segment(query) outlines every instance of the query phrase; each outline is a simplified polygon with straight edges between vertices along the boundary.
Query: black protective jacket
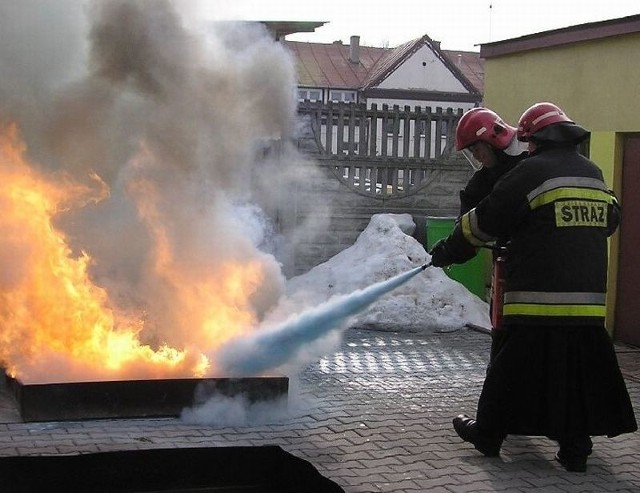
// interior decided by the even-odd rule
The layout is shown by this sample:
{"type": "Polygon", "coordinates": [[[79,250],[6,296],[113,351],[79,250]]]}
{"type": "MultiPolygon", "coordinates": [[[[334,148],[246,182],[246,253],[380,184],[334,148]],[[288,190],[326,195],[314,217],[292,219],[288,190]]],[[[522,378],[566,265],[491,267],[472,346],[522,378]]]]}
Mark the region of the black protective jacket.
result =
{"type": "Polygon", "coordinates": [[[520,161],[526,156],[526,152],[516,156],[512,156],[498,150],[496,151],[498,159],[496,165],[490,168],[484,167],[478,170],[474,173],[464,189],[460,191],[460,215],[465,214],[478,205],[480,201],[486,197],[492,190],[497,181],[507,172],[511,170],[520,161]]]}
{"type": "Polygon", "coordinates": [[[463,215],[446,242],[447,249],[459,264],[475,255],[476,247],[499,238],[510,237],[509,253],[506,266],[506,283],[503,315],[506,326],[516,323],[531,325],[600,325],[604,324],[607,271],[607,237],[613,233],[619,224],[619,207],[615,196],[606,187],[600,169],[592,162],[578,153],[575,146],[561,146],[548,144],[526,159],[500,179],[490,194],[474,209],[463,215]]]}

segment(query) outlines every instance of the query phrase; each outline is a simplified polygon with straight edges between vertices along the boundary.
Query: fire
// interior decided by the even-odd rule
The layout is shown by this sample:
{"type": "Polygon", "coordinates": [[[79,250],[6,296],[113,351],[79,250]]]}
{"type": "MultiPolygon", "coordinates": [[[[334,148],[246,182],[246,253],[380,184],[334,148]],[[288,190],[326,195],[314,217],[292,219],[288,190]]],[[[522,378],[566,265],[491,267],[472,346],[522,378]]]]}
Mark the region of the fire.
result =
{"type": "MultiPolygon", "coordinates": [[[[137,378],[202,377],[214,366],[207,356],[215,347],[255,325],[255,317],[249,308],[249,298],[259,286],[263,275],[260,262],[229,262],[217,268],[215,280],[207,276],[212,273],[205,269],[204,276],[194,276],[193,269],[185,269],[166,241],[166,232],[152,200],[138,202],[140,217],[144,219],[156,244],[154,268],[160,282],[173,286],[177,310],[188,315],[190,337],[180,345],[156,341],[152,344],[142,342],[147,322],[143,309],[133,315],[117,309],[106,290],[90,280],[89,269],[93,261],[87,252],[74,255],[65,234],[55,227],[54,218],[67,210],[109,199],[109,189],[96,175],[91,186],[80,185],[67,178],[47,176],[27,161],[25,145],[21,142],[15,124],[0,131],[0,314],[0,361],[9,373],[24,381],[112,380],[137,378]]],[[[152,193],[141,196],[154,198],[152,193]]]]}

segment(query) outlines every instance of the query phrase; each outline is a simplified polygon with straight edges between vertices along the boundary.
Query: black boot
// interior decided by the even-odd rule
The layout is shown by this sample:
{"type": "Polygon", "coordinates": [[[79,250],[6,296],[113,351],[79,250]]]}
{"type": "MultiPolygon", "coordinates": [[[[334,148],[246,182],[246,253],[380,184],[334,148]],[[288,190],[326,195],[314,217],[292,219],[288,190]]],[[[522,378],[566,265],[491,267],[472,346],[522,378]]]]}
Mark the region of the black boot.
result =
{"type": "Polygon", "coordinates": [[[587,466],[587,459],[592,451],[592,442],[589,436],[574,437],[568,438],[564,438],[559,441],[560,448],[554,457],[568,472],[586,472],[587,466]]]}
{"type": "Polygon", "coordinates": [[[472,419],[466,415],[460,415],[453,419],[453,426],[458,435],[465,441],[473,444],[476,449],[484,455],[488,457],[495,457],[499,456],[503,438],[492,438],[484,436],[478,432],[476,420],[472,419]]]}
{"type": "Polygon", "coordinates": [[[586,467],[587,460],[587,456],[577,457],[569,457],[564,455],[560,449],[555,455],[556,461],[560,463],[568,472],[586,472],[587,466],[586,467]]]}

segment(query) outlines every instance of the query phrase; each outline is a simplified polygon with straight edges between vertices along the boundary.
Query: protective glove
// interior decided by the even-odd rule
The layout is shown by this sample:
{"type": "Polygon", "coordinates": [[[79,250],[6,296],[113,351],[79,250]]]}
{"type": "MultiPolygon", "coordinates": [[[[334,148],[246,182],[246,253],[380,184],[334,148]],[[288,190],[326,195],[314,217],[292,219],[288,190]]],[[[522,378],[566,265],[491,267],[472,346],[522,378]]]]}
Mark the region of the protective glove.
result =
{"type": "Polygon", "coordinates": [[[455,260],[447,247],[445,239],[441,239],[432,246],[428,253],[431,255],[431,264],[436,267],[444,267],[449,265],[455,262],[455,260]]]}

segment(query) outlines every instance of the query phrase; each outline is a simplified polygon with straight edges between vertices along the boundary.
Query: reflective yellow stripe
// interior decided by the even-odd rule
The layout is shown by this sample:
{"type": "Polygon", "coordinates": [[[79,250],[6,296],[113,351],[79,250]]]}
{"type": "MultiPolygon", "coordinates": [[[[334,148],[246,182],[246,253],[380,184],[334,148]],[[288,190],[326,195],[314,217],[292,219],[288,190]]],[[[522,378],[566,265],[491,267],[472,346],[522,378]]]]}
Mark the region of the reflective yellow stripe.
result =
{"type": "Polygon", "coordinates": [[[462,216],[460,222],[463,235],[468,242],[475,246],[481,246],[495,239],[487,235],[483,238],[480,236],[483,234],[479,229],[475,220],[475,208],[462,216]]]}
{"type": "Polygon", "coordinates": [[[569,305],[563,304],[559,305],[537,304],[513,303],[515,304],[504,304],[503,311],[503,315],[520,315],[543,316],[573,316],[604,317],[606,313],[606,307],[603,305],[569,305]]]}
{"type": "Polygon", "coordinates": [[[528,193],[527,197],[529,201],[533,200],[534,198],[543,193],[558,189],[567,188],[591,189],[596,190],[608,191],[604,182],[598,179],[590,177],[559,177],[546,180],[540,185],[528,193]]]}
{"type": "Polygon", "coordinates": [[[561,188],[542,193],[530,200],[530,208],[533,209],[553,202],[557,200],[578,199],[585,199],[609,203],[613,203],[613,198],[608,192],[600,190],[577,188],[561,188]]]}

